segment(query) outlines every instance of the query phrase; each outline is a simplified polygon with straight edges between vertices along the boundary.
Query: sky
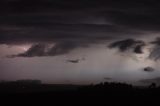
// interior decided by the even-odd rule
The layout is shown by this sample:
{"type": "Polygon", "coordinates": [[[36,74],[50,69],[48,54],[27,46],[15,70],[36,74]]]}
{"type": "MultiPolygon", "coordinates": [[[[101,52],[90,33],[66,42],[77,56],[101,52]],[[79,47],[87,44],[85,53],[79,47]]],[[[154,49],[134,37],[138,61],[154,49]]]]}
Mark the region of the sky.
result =
{"type": "Polygon", "coordinates": [[[44,83],[63,84],[86,84],[103,82],[107,81],[118,82],[125,82],[129,83],[138,82],[142,83],[151,82],[160,82],[160,39],[160,2],[156,0],[80,0],[76,1],[72,0],[1,0],[0,3],[0,74],[0,80],[11,81],[23,79],[36,79],[40,80],[44,83]]]}

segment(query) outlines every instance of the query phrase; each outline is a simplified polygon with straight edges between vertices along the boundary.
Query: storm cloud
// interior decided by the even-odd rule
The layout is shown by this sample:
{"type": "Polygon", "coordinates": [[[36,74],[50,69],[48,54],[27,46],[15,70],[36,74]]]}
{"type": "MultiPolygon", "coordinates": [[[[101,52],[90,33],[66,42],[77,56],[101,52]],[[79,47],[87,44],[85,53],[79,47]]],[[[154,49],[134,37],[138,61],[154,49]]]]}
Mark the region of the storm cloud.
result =
{"type": "Polygon", "coordinates": [[[26,52],[15,55],[7,56],[10,57],[35,57],[50,56],[54,56],[61,55],[69,53],[76,48],[81,47],[88,47],[83,44],[81,44],[81,45],[75,42],[69,41],[65,41],[67,42],[58,42],[54,44],[50,45],[44,44],[38,43],[40,44],[33,44],[26,52]]]}
{"type": "Polygon", "coordinates": [[[153,47],[149,56],[149,58],[156,61],[160,59],[160,38],[156,38],[156,40],[151,42],[152,45],[153,43],[153,47]]]}
{"type": "MultiPolygon", "coordinates": [[[[118,39],[134,37],[139,36],[150,36],[150,32],[159,32],[160,21],[159,20],[160,16],[159,1],[155,0],[133,0],[129,1],[123,0],[119,1],[111,0],[99,0],[101,1],[93,0],[80,0],[78,1],[68,0],[21,0],[23,1],[18,0],[1,0],[0,3],[1,8],[0,13],[1,14],[0,19],[0,44],[17,43],[23,43],[28,42],[33,43],[41,42],[58,41],[62,39],[79,40],[89,40],[114,39],[118,39]]],[[[141,46],[137,46],[134,52],[141,53],[141,46]]]]}
{"type": "Polygon", "coordinates": [[[127,39],[124,40],[116,41],[110,44],[108,47],[112,49],[113,48],[119,48],[117,49],[121,52],[125,52],[131,50],[132,50],[132,52],[140,54],[143,53],[143,49],[142,51],[143,47],[144,45],[145,47],[145,43],[141,40],[127,39]]]}

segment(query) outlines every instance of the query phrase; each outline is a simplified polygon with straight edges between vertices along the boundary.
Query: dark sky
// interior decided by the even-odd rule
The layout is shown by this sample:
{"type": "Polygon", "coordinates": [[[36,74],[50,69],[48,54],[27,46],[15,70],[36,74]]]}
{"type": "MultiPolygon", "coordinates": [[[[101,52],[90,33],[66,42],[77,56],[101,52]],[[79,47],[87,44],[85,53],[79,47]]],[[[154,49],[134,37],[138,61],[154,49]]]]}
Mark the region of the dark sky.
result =
{"type": "Polygon", "coordinates": [[[145,36],[147,32],[155,32],[159,31],[160,19],[159,21],[160,16],[159,9],[160,2],[157,0],[118,0],[120,1],[114,0],[81,0],[77,1],[71,0],[1,0],[0,6],[1,8],[0,12],[1,14],[0,20],[1,26],[0,24],[1,31],[0,29],[1,36],[0,43],[6,43],[28,41],[46,41],[51,40],[72,39],[76,39],[80,40],[81,39],[85,40],[89,39],[102,39],[117,38],[121,38],[125,36],[130,37],[137,35],[137,36],[145,34],[145,36]]]}
{"type": "Polygon", "coordinates": [[[158,69],[160,48],[160,1],[156,0],[81,0],[77,1],[73,0],[1,0],[0,3],[0,57],[1,76],[1,80],[32,79],[39,79],[45,82],[52,83],[83,83],[103,81],[103,78],[110,77],[114,80],[120,79],[124,81],[134,81],[143,79],[159,77],[160,74],[158,69]],[[150,67],[154,69],[150,74],[143,70],[146,67],[150,67]]]}

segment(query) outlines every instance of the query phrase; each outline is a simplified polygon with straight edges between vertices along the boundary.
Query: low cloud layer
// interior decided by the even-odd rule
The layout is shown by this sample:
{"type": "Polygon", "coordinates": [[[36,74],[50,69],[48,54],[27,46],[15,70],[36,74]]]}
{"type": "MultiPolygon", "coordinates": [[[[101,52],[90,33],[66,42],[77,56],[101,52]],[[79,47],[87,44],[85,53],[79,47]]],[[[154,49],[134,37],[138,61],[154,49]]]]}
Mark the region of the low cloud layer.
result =
{"type": "Polygon", "coordinates": [[[33,44],[26,52],[15,55],[8,56],[11,57],[34,57],[38,56],[36,57],[49,56],[54,56],[66,54],[70,52],[76,48],[81,47],[87,47],[83,44],[81,44],[81,45],[75,42],[69,41],[65,41],[67,42],[58,42],[52,45],[42,44],[38,43],[40,44],[33,44]]]}
{"type": "MultiPolygon", "coordinates": [[[[59,41],[52,43],[47,43],[49,44],[44,43],[40,43],[32,44],[32,45],[28,50],[23,53],[22,53],[15,55],[7,56],[10,57],[32,57],[39,56],[37,57],[48,56],[52,56],[63,55],[69,53],[75,49],[80,48],[89,48],[89,47],[91,43],[94,44],[95,42],[89,42],[90,41],[85,42],[79,41],[74,41],[67,40],[63,41],[59,41]]],[[[156,38],[155,41],[149,42],[148,42],[141,40],[130,39],[132,38],[128,39],[125,39],[116,41],[109,43],[107,47],[110,49],[119,49],[117,50],[121,53],[127,54],[130,53],[140,55],[146,54],[144,52],[144,48],[148,46],[151,46],[150,50],[146,51],[149,52],[149,56],[146,58],[148,59],[156,61],[160,59],[160,49],[159,38],[156,38]]],[[[97,43],[99,43],[100,42],[96,42],[97,43]]]]}
{"type": "Polygon", "coordinates": [[[155,38],[155,40],[153,41],[148,42],[141,40],[130,39],[126,39],[115,41],[109,44],[108,47],[110,49],[118,49],[118,51],[125,54],[126,53],[140,54],[144,54],[144,49],[145,47],[149,47],[147,51],[148,53],[149,51],[148,55],[149,54],[147,58],[148,59],[156,61],[160,59],[160,38],[155,38]]]}
{"type": "Polygon", "coordinates": [[[143,49],[142,51],[143,47],[144,45],[145,47],[145,43],[141,40],[127,39],[119,41],[118,41],[111,43],[108,47],[112,49],[112,48],[116,48],[121,52],[125,52],[131,50],[132,50],[132,52],[140,54],[143,53],[143,49]]]}

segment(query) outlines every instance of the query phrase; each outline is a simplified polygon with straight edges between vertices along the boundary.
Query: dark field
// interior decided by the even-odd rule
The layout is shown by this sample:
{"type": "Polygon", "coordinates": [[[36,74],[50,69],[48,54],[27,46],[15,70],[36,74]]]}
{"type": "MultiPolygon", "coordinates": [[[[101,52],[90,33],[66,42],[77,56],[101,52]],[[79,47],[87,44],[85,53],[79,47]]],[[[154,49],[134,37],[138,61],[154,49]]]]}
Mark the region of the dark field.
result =
{"type": "Polygon", "coordinates": [[[104,83],[93,85],[84,85],[86,86],[80,85],[71,85],[55,84],[51,84],[31,83],[23,83],[12,82],[8,83],[1,83],[0,86],[0,93],[1,101],[4,105],[2,106],[9,105],[22,105],[20,106],[26,105],[28,106],[33,105],[37,106],[38,105],[45,105],[43,106],[54,105],[83,105],[87,104],[94,105],[99,105],[103,104],[110,105],[135,105],[133,106],[142,105],[148,105],[148,104],[152,106],[160,104],[159,102],[160,94],[160,87],[156,87],[156,85],[154,84],[150,84],[152,85],[143,88],[141,87],[135,87],[131,85],[120,83],[104,83]]]}

